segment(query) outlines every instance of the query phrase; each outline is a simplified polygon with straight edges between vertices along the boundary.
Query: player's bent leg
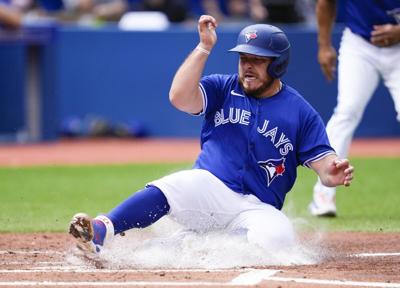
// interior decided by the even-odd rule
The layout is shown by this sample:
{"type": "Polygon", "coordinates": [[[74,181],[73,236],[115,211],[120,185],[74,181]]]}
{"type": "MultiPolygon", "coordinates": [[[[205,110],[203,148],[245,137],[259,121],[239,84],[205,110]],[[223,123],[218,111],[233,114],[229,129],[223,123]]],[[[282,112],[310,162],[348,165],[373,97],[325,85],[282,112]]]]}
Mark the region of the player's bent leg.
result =
{"type": "Polygon", "coordinates": [[[245,195],[237,193],[228,188],[222,181],[208,171],[201,169],[191,169],[177,172],[166,176],[150,183],[152,185],[159,187],[165,195],[171,207],[170,214],[171,218],[181,225],[194,231],[203,232],[214,230],[223,229],[242,211],[243,199],[245,195]]]}
{"type": "Polygon", "coordinates": [[[246,233],[248,242],[258,245],[267,251],[274,252],[292,247],[296,241],[296,235],[292,224],[289,218],[280,211],[266,203],[262,209],[255,209],[242,212],[229,226],[229,229],[233,231],[247,231],[246,233]]]}

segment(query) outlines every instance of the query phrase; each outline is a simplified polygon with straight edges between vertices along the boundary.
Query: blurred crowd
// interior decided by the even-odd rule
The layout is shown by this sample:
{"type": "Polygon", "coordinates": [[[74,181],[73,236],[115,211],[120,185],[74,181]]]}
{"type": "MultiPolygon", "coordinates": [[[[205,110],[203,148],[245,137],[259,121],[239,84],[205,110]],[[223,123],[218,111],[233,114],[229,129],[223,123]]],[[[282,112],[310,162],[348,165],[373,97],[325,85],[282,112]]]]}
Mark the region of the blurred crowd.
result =
{"type": "Polygon", "coordinates": [[[5,29],[14,29],[22,26],[26,23],[49,19],[64,23],[96,24],[112,22],[117,23],[127,15],[134,17],[144,12],[155,14],[164,17],[167,23],[194,23],[201,14],[208,14],[213,16],[221,23],[251,22],[256,23],[296,23],[313,22],[315,0],[0,0],[0,28],[5,29]]]}

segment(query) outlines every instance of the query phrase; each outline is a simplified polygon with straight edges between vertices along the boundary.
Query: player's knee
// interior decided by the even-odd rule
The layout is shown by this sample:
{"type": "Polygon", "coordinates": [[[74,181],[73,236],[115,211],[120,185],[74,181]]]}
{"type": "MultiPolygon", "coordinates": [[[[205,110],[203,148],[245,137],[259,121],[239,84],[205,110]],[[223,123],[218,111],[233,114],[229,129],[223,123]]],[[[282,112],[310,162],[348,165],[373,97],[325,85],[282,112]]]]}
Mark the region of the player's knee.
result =
{"type": "Polygon", "coordinates": [[[289,219],[284,219],[278,222],[280,223],[275,223],[272,225],[263,225],[261,224],[248,230],[247,235],[248,241],[262,247],[262,248],[272,252],[288,248],[294,245],[295,241],[295,234],[293,226],[289,219]]]}

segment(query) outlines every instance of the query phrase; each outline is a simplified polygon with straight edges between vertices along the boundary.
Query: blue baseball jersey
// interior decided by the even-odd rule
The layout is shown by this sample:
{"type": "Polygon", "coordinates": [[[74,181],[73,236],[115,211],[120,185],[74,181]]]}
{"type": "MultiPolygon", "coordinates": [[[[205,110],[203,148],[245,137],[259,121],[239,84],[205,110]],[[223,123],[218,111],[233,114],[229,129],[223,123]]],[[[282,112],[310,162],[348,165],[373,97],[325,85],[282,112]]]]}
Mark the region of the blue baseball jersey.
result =
{"type": "Polygon", "coordinates": [[[318,113],[311,106],[297,91],[284,83],[281,91],[272,97],[261,99],[250,97],[245,94],[238,81],[238,75],[218,75],[205,76],[201,79],[200,86],[203,96],[204,107],[202,112],[204,119],[201,134],[201,152],[193,167],[207,170],[224,182],[233,191],[244,194],[253,194],[262,201],[272,205],[278,209],[282,208],[286,194],[291,190],[297,176],[297,166],[302,165],[309,167],[309,163],[334,152],[329,143],[324,124],[318,113]]]}
{"type": "Polygon", "coordinates": [[[344,18],[347,27],[349,27],[352,32],[361,36],[369,41],[370,39],[372,30],[374,25],[395,24],[400,24],[400,0],[344,0],[340,5],[344,5],[343,8],[345,13],[344,18]]]}

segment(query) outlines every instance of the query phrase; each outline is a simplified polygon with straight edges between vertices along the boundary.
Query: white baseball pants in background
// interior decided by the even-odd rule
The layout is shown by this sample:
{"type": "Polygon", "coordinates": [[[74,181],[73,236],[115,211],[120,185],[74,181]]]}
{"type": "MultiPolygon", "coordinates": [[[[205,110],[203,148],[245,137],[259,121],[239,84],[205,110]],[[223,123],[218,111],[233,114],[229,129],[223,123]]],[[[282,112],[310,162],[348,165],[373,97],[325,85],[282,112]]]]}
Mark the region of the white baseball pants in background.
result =
{"type": "MultiPolygon", "coordinates": [[[[340,45],[338,61],[338,94],[337,105],[332,116],[327,125],[327,131],[330,142],[332,146],[340,157],[345,158],[347,157],[351,141],[355,130],[361,120],[365,109],[381,79],[391,94],[397,114],[397,120],[400,121],[400,44],[395,45],[387,48],[381,48],[373,45],[346,28],[343,34],[340,45]]],[[[322,185],[319,179],[314,187],[314,201],[318,201],[315,194],[323,194],[324,199],[334,199],[336,190],[322,185]]]]}

